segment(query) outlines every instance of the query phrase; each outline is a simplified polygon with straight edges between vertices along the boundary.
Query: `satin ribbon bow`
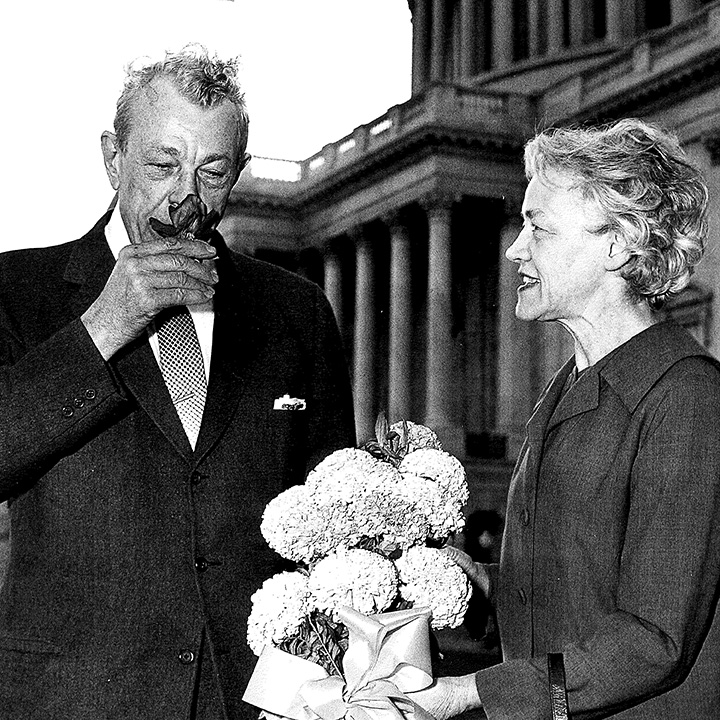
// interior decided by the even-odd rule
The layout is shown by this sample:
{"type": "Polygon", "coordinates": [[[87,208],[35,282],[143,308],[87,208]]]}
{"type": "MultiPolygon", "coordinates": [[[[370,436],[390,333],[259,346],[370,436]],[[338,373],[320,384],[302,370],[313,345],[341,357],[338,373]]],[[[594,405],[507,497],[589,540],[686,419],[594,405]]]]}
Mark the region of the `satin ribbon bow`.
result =
{"type": "Polygon", "coordinates": [[[420,608],[367,616],[349,608],[341,608],[337,615],[349,630],[349,646],[343,659],[344,678],[329,676],[323,668],[309,661],[288,654],[275,648],[266,648],[260,657],[243,700],[270,712],[297,720],[402,720],[414,714],[416,720],[428,720],[431,716],[407,697],[405,693],[420,690],[432,684],[432,677],[429,640],[429,610],[420,608]]]}

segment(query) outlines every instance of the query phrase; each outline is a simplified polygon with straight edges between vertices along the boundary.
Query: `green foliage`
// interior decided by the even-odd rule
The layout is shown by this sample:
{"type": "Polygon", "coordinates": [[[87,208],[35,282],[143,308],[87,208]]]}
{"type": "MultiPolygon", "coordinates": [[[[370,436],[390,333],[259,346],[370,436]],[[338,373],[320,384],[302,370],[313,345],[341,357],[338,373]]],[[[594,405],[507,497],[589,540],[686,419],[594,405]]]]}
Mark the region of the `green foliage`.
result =
{"type": "Polygon", "coordinates": [[[376,440],[367,442],[362,449],[379,459],[388,462],[397,468],[407,453],[408,447],[408,430],[406,421],[402,420],[402,434],[391,429],[384,412],[380,412],[375,425],[376,440]]]}
{"type": "Polygon", "coordinates": [[[342,659],[348,646],[348,630],[343,624],[334,622],[330,617],[319,611],[313,611],[310,615],[305,617],[296,636],[283,642],[278,647],[282,650],[320,665],[331,675],[343,676],[342,671],[342,659]]]}

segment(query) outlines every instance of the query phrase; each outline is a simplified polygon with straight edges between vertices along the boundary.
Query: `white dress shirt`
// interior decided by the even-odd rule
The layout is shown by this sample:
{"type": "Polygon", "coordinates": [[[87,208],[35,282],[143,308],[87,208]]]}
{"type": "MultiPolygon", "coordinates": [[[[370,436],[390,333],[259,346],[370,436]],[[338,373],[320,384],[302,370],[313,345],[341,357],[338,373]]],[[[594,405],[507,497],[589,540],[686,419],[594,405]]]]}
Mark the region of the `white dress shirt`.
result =
{"type": "MultiPolygon", "coordinates": [[[[204,362],[206,381],[209,377],[214,319],[213,302],[211,298],[206,304],[188,306],[191,317],[194,323],[204,362]]],[[[129,236],[122,220],[119,210],[116,206],[105,229],[105,235],[111,251],[116,260],[121,249],[130,244],[129,236]]],[[[148,326],[149,341],[155,357],[159,365],[159,345],[154,322],[148,326]]]]}

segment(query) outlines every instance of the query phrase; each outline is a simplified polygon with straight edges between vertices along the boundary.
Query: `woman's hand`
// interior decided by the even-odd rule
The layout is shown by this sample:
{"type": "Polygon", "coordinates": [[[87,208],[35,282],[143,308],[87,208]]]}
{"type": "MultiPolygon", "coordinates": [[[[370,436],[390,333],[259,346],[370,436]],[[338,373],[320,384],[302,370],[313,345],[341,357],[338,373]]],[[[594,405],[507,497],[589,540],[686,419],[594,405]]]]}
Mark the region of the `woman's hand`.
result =
{"type": "Polygon", "coordinates": [[[442,552],[448,556],[465,572],[472,584],[480,590],[488,598],[490,591],[490,577],[484,564],[473,561],[469,555],[455,547],[449,545],[442,548],[442,552]]]}
{"type": "Polygon", "coordinates": [[[474,674],[455,677],[441,677],[436,679],[432,686],[423,690],[406,694],[407,696],[433,716],[437,720],[446,720],[469,710],[477,709],[482,706],[477,690],[474,674]]]}

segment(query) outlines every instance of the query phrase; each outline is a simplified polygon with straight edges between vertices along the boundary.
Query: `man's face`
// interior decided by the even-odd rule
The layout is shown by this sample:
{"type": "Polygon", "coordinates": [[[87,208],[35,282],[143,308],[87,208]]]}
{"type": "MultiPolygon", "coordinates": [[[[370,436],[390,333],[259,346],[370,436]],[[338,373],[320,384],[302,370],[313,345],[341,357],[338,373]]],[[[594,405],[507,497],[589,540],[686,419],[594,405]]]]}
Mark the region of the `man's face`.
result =
{"type": "Polygon", "coordinates": [[[158,78],[139,94],[132,109],[132,119],[125,149],[120,149],[113,133],[104,133],[102,140],[106,169],[112,185],[118,191],[118,205],[132,244],[159,238],[148,224],[151,217],[169,223],[169,206],[181,203],[188,194],[195,194],[206,204],[208,212],[214,209],[222,216],[232,189],[244,164],[238,135],[237,110],[229,100],[214,107],[200,107],[182,97],[168,78],[158,78]]]}
{"type": "Polygon", "coordinates": [[[602,311],[609,302],[610,283],[617,283],[617,278],[605,267],[612,243],[610,234],[601,230],[607,223],[595,204],[584,199],[580,191],[572,187],[571,178],[555,173],[545,182],[536,176],[532,178],[526,191],[522,209],[524,221],[523,229],[505,254],[508,259],[518,264],[521,283],[517,291],[516,317],[525,320],[560,321],[571,326],[580,318],[589,318],[602,311]]]}

